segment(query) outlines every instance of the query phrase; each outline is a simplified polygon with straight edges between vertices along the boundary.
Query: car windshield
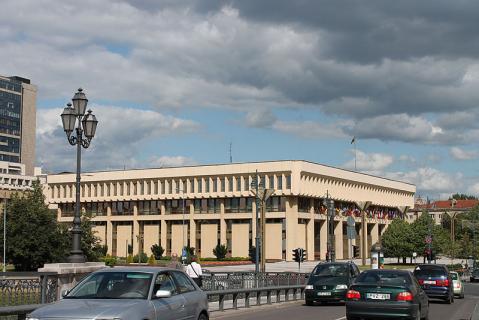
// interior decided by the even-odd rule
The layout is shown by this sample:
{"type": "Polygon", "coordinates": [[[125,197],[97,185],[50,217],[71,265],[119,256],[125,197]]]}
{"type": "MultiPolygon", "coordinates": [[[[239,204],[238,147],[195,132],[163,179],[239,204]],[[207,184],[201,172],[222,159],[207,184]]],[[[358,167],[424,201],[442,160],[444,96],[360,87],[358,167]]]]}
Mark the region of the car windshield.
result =
{"type": "Polygon", "coordinates": [[[384,285],[398,285],[402,286],[410,283],[410,277],[406,274],[402,272],[394,272],[370,271],[361,273],[357,279],[357,283],[376,284],[380,283],[384,285]]]}
{"type": "Polygon", "coordinates": [[[473,271],[474,276],[475,275],[479,275],[479,270],[477,269],[473,271]]]}
{"type": "Polygon", "coordinates": [[[99,272],[91,275],[74,288],[63,298],[70,299],[147,299],[152,278],[152,274],[140,272],[99,272]]]}
{"type": "Polygon", "coordinates": [[[454,280],[458,280],[458,274],[456,273],[451,273],[451,278],[454,280]]]}
{"type": "Polygon", "coordinates": [[[419,278],[424,277],[439,277],[446,276],[446,271],[442,268],[428,267],[418,266],[414,271],[414,275],[419,278]]]}
{"type": "Polygon", "coordinates": [[[323,265],[318,265],[313,271],[313,275],[318,276],[326,276],[339,277],[343,277],[348,276],[348,266],[343,264],[321,264],[323,265]]]}

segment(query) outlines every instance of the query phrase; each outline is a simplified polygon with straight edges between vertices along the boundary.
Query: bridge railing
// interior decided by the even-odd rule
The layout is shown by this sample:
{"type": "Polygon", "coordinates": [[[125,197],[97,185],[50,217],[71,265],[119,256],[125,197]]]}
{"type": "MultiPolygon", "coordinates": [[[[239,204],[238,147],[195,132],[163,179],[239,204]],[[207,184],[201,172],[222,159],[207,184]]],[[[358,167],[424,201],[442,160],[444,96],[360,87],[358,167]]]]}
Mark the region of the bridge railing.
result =
{"type": "Polygon", "coordinates": [[[0,306],[10,306],[25,305],[47,303],[57,300],[58,277],[56,273],[44,272],[2,272],[0,275],[0,306]]]}
{"type": "Polygon", "coordinates": [[[288,285],[284,286],[278,286],[258,288],[236,289],[222,290],[206,291],[208,298],[210,311],[223,311],[226,309],[237,309],[241,307],[248,308],[252,305],[252,299],[254,305],[260,306],[259,305],[292,301],[304,298],[304,285],[288,285]]]}
{"type": "Polygon", "coordinates": [[[202,289],[205,291],[240,289],[260,288],[280,286],[299,285],[305,285],[307,274],[303,273],[287,272],[265,273],[231,272],[217,273],[211,272],[203,274],[202,289]]]}

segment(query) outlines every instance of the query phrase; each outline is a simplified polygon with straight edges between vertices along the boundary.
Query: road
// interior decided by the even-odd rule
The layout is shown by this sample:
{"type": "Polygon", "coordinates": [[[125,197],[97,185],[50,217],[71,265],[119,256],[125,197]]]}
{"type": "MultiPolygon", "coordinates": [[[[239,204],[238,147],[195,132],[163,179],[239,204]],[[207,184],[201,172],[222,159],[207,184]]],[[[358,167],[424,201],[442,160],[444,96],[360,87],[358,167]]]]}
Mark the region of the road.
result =
{"type": "MultiPolygon", "coordinates": [[[[332,305],[308,307],[302,302],[293,302],[282,304],[231,311],[212,313],[212,319],[219,319],[240,320],[253,318],[259,320],[273,320],[277,319],[300,320],[315,320],[319,319],[324,320],[345,320],[345,307],[342,305],[332,305]]],[[[475,306],[479,301],[479,284],[473,284],[465,283],[465,299],[455,299],[455,302],[451,305],[446,304],[439,301],[431,301],[429,315],[429,319],[434,320],[463,320],[470,319],[475,306]]]]}

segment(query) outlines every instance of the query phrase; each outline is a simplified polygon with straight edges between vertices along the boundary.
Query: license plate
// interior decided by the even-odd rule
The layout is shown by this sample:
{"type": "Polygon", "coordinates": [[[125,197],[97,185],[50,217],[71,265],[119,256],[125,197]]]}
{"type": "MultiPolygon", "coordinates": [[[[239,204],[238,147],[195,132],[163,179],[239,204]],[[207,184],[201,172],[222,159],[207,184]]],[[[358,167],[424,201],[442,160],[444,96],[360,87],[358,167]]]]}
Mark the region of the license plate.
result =
{"type": "Polygon", "coordinates": [[[318,292],[317,295],[320,296],[331,296],[331,292],[318,292]]]}
{"type": "Polygon", "coordinates": [[[424,280],[424,284],[430,284],[435,285],[436,283],[436,281],[434,280],[424,280]]]}
{"type": "Polygon", "coordinates": [[[385,300],[390,299],[390,294],[372,293],[367,293],[366,296],[366,298],[376,300],[385,300]]]}

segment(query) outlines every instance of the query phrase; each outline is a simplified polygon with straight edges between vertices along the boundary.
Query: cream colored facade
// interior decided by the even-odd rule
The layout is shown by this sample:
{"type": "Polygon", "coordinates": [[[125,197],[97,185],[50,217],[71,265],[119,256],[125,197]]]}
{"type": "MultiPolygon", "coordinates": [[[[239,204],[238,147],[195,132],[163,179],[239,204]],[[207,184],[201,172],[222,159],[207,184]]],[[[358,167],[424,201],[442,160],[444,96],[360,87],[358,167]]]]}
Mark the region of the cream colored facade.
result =
{"type": "MultiPolygon", "coordinates": [[[[118,256],[126,256],[128,244],[132,244],[134,253],[144,250],[148,255],[152,244],[161,244],[167,254],[180,253],[184,244],[195,247],[200,257],[212,257],[214,247],[218,244],[226,244],[231,256],[242,257],[248,256],[249,247],[254,244],[256,229],[255,219],[256,205],[249,187],[257,170],[266,188],[274,189],[275,193],[266,203],[266,259],[291,261],[293,248],[302,247],[307,250],[308,260],[324,259],[326,252],[326,217],[322,203],[327,194],[335,201],[336,211],[334,232],[336,259],[346,259],[350,254],[346,237],[346,220],[348,215],[355,216],[358,238],[352,242],[358,242],[361,228],[356,202],[371,201],[367,214],[368,245],[376,242],[393,217],[399,216],[400,212],[414,205],[414,196],[416,189],[414,185],[304,161],[272,161],[265,162],[194,166],[187,167],[94,172],[82,175],[81,199],[83,210],[93,213],[98,235],[107,246],[109,253],[118,256]]],[[[60,222],[71,223],[73,214],[75,193],[75,174],[56,174],[47,176],[45,194],[51,208],[58,208],[58,218],[60,222]]]]}

